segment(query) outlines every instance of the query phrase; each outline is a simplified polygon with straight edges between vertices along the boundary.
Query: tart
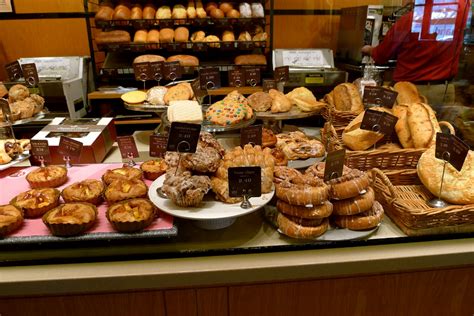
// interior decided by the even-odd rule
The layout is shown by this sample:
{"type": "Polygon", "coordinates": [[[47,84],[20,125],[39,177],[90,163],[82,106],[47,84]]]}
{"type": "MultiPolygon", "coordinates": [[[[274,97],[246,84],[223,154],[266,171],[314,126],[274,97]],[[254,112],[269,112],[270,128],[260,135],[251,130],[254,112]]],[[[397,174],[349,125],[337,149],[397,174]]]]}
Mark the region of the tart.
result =
{"type": "Polygon", "coordinates": [[[66,167],[50,165],[52,166],[41,167],[34,170],[29,173],[26,177],[26,179],[32,188],[54,188],[59,186],[63,184],[67,181],[67,171],[66,167]]]}
{"type": "Polygon", "coordinates": [[[111,183],[107,188],[104,195],[106,200],[108,204],[112,204],[120,201],[128,199],[145,197],[148,190],[146,184],[141,180],[134,179],[132,180],[116,180],[111,183]]]}
{"type": "Polygon", "coordinates": [[[23,211],[19,208],[13,205],[7,204],[9,205],[4,205],[0,206],[0,236],[4,236],[15,230],[20,227],[23,221],[23,211]]]}
{"type": "Polygon", "coordinates": [[[97,216],[97,208],[93,205],[89,203],[77,202],[79,203],[71,203],[63,204],[47,212],[42,218],[43,222],[54,236],[71,236],[80,234],[92,227],[96,220],[97,216]]]}
{"type": "Polygon", "coordinates": [[[61,194],[63,199],[66,203],[73,202],[85,202],[90,203],[96,205],[100,204],[102,200],[102,195],[104,191],[105,187],[102,181],[94,179],[87,179],[80,182],[77,182],[64,188],[61,194]]]}
{"type": "Polygon", "coordinates": [[[11,200],[10,204],[22,209],[26,218],[33,218],[41,216],[45,213],[59,204],[60,191],[56,189],[50,188],[42,188],[38,189],[33,189],[19,194],[11,200]]]}
{"type": "Polygon", "coordinates": [[[142,177],[142,172],[140,169],[128,167],[123,167],[114,169],[110,170],[107,170],[103,176],[102,175],[102,180],[107,184],[105,185],[109,185],[115,180],[130,180],[135,179],[140,180],[142,177]]]}
{"type": "Polygon", "coordinates": [[[144,175],[145,179],[152,180],[154,180],[166,172],[168,166],[167,165],[164,159],[159,158],[157,159],[149,160],[143,163],[140,167],[144,175]]]}
{"type": "Polygon", "coordinates": [[[140,231],[149,226],[154,220],[156,213],[156,208],[149,200],[140,198],[122,201],[114,204],[109,207],[106,213],[107,218],[115,230],[128,233],[140,231]]]}

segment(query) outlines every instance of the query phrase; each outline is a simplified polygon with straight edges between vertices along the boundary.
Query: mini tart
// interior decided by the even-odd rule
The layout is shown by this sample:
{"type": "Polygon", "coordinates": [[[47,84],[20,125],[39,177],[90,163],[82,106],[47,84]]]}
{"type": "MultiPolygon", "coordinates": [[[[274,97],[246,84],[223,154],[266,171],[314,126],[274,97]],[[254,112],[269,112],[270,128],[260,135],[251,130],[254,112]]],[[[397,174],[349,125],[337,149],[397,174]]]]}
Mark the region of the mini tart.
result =
{"type": "Polygon", "coordinates": [[[52,235],[59,236],[72,236],[80,234],[92,227],[96,220],[97,216],[97,207],[89,203],[77,202],[79,203],[69,203],[63,204],[47,212],[42,218],[43,222],[49,229],[52,235]]]}
{"type": "Polygon", "coordinates": [[[26,177],[26,179],[32,188],[54,188],[59,186],[63,184],[67,181],[67,171],[66,167],[50,165],[52,166],[41,167],[34,170],[29,173],[26,177]]]}
{"type": "Polygon", "coordinates": [[[90,203],[96,205],[100,204],[102,200],[102,195],[105,189],[105,186],[102,181],[94,179],[87,179],[80,182],[77,182],[64,188],[61,194],[63,199],[66,203],[73,202],[85,202],[90,203]]]}
{"type": "Polygon", "coordinates": [[[121,167],[123,168],[118,168],[106,171],[102,178],[106,185],[110,185],[113,181],[118,180],[130,180],[135,179],[140,180],[142,177],[142,172],[140,169],[128,167],[121,167]]]}
{"type": "Polygon", "coordinates": [[[143,181],[134,179],[135,180],[116,180],[111,183],[107,188],[104,193],[105,199],[109,205],[111,204],[128,199],[146,197],[148,189],[146,185],[143,181]]]}
{"type": "Polygon", "coordinates": [[[19,208],[13,205],[7,204],[9,205],[4,205],[0,206],[0,236],[4,236],[15,230],[20,227],[23,221],[23,211],[19,208]]]}
{"type": "Polygon", "coordinates": [[[109,207],[106,213],[106,217],[114,228],[116,230],[120,232],[130,233],[142,230],[150,225],[154,220],[156,213],[156,208],[149,200],[140,198],[122,201],[114,204],[109,207]]]}
{"type": "Polygon", "coordinates": [[[14,198],[9,203],[23,210],[25,218],[33,218],[42,216],[46,212],[59,205],[60,191],[56,189],[50,188],[42,188],[40,189],[33,189],[19,194],[14,198]]]}
{"type": "Polygon", "coordinates": [[[154,180],[165,173],[167,169],[167,165],[164,159],[158,158],[159,159],[149,160],[143,163],[140,167],[144,175],[145,179],[152,180],[154,180]]]}

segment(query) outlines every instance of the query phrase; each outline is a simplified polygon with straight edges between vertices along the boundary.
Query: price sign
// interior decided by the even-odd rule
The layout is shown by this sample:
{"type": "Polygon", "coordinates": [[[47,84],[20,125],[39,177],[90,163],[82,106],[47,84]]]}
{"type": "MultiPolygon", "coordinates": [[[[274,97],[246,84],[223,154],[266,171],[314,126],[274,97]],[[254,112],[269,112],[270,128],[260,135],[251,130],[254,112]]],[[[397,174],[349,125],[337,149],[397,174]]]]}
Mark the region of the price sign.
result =
{"type": "Polygon", "coordinates": [[[396,123],[397,123],[398,118],[388,113],[368,109],[365,112],[361,125],[360,129],[368,130],[381,133],[389,137],[392,133],[396,123]]]}
{"type": "Polygon", "coordinates": [[[167,62],[163,64],[163,74],[166,79],[174,81],[175,80],[181,78],[182,74],[182,70],[179,62],[177,61],[175,62],[167,62]]]}
{"type": "Polygon", "coordinates": [[[117,138],[116,139],[121,153],[121,157],[124,159],[131,158],[135,158],[139,157],[139,155],[137,147],[134,139],[133,136],[117,136],[117,138]]]}
{"type": "Polygon", "coordinates": [[[46,163],[50,163],[52,160],[48,142],[47,140],[36,140],[32,139],[30,140],[31,148],[31,153],[36,163],[37,162],[41,162],[41,160],[46,163]]]}
{"type": "Polygon", "coordinates": [[[201,89],[200,80],[201,79],[195,79],[191,84],[192,89],[196,98],[198,100],[206,96],[207,94],[207,90],[205,90],[201,89]]]}
{"type": "Polygon", "coordinates": [[[78,158],[80,157],[83,145],[82,143],[78,141],[68,137],[62,136],[60,136],[60,139],[58,151],[61,155],[66,156],[78,158]]]}
{"type": "Polygon", "coordinates": [[[150,64],[151,63],[145,62],[141,63],[134,63],[133,66],[135,78],[138,81],[146,81],[151,79],[152,78],[150,64]]]}
{"type": "Polygon", "coordinates": [[[289,67],[287,66],[283,66],[281,67],[276,67],[274,73],[274,78],[276,82],[288,82],[289,80],[289,67]]]}
{"type": "Polygon", "coordinates": [[[398,95],[398,92],[388,89],[382,87],[374,86],[365,86],[364,91],[363,100],[363,104],[367,106],[383,106],[388,108],[392,108],[395,102],[398,95]]]}
{"type": "Polygon", "coordinates": [[[201,69],[199,73],[200,85],[201,89],[206,90],[210,90],[218,88],[222,87],[221,86],[220,72],[218,67],[211,67],[209,68],[205,68],[201,69]]]}
{"type": "Polygon", "coordinates": [[[236,87],[241,87],[245,85],[245,75],[241,68],[235,68],[237,69],[233,69],[228,72],[229,80],[229,86],[236,87]]]}
{"type": "Polygon", "coordinates": [[[341,177],[343,174],[343,170],[345,159],[345,153],[346,153],[345,149],[340,149],[342,150],[333,151],[328,153],[327,156],[325,164],[324,177],[324,181],[328,181],[335,178],[341,177]]]}
{"type": "Polygon", "coordinates": [[[166,136],[156,135],[152,135],[150,136],[150,140],[149,155],[152,157],[159,157],[161,158],[165,156],[166,151],[167,147],[168,137],[166,136]]]}
{"type": "Polygon", "coordinates": [[[228,175],[229,197],[241,197],[245,196],[250,197],[256,197],[261,196],[261,167],[255,166],[251,167],[232,167],[228,169],[228,175]]]}
{"type": "Polygon", "coordinates": [[[271,79],[263,79],[262,88],[263,88],[263,92],[269,92],[269,90],[273,89],[277,89],[277,84],[275,80],[271,79]]]}
{"type": "Polygon", "coordinates": [[[469,146],[460,139],[454,135],[449,134],[437,133],[436,138],[436,145],[435,154],[436,158],[446,160],[454,167],[460,172],[462,168],[469,151],[469,146]]]}
{"type": "Polygon", "coordinates": [[[150,64],[151,76],[154,80],[159,81],[163,79],[163,68],[164,62],[162,61],[158,61],[160,62],[151,62],[150,64]]]}
{"type": "Polygon", "coordinates": [[[36,87],[39,82],[39,79],[37,69],[35,64],[33,63],[29,63],[31,64],[23,64],[22,67],[23,76],[25,80],[26,83],[31,87],[36,87]]]}
{"type": "Polygon", "coordinates": [[[5,67],[6,70],[10,81],[15,81],[19,80],[22,76],[22,69],[20,64],[18,61],[14,61],[14,62],[7,64],[5,67]]]}
{"type": "Polygon", "coordinates": [[[241,133],[240,142],[242,147],[247,144],[260,145],[262,145],[262,125],[253,125],[255,126],[251,126],[244,128],[241,129],[241,133]]]}
{"type": "Polygon", "coordinates": [[[245,68],[244,68],[246,84],[252,86],[252,87],[256,86],[260,83],[261,79],[261,77],[260,68],[254,67],[247,67],[245,68]]]}
{"type": "Polygon", "coordinates": [[[170,151],[184,153],[195,153],[201,129],[201,124],[193,124],[177,122],[172,122],[168,137],[167,146],[167,151],[170,151]]]}

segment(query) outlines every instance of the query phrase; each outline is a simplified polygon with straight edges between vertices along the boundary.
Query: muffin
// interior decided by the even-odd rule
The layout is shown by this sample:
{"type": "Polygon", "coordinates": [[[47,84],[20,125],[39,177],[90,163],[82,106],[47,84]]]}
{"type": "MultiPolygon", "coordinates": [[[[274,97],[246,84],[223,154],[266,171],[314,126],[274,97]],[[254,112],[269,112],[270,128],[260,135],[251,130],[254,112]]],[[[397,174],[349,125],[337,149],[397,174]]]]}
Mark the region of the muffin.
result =
{"type": "Polygon", "coordinates": [[[202,202],[204,195],[211,189],[211,182],[208,176],[199,176],[191,175],[191,173],[186,171],[181,174],[174,175],[172,174],[167,174],[166,179],[163,184],[162,191],[172,200],[175,205],[182,207],[192,207],[197,206],[202,202]]]}
{"type": "Polygon", "coordinates": [[[34,170],[29,173],[26,177],[26,179],[32,188],[54,188],[59,186],[63,184],[67,181],[67,171],[66,167],[50,165],[52,166],[41,167],[34,170]]]}
{"type": "Polygon", "coordinates": [[[93,226],[97,217],[97,208],[89,203],[80,202],[76,203],[71,203],[63,204],[55,208],[48,211],[42,218],[43,222],[49,229],[52,235],[59,236],[71,236],[81,234],[93,226]]]}
{"type": "Polygon", "coordinates": [[[143,181],[135,179],[129,180],[121,179],[123,180],[115,180],[109,185],[105,191],[105,199],[109,205],[120,201],[128,199],[146,197],[148,189],[146,185],[143,181]]]}
{"type": "Polygon", "coordinates": [[[107,170],[105,174],[102,176],[102,180],[104,181],[106,185],[110,185],[114,180],[130,180],[135,179],[140,180],[142,177],[142,172],[140,169],[129,167],[121,167],[123,168],[118,168],[110,170],[107,170]]]}
{"type": "Polygon", "coordinates": [[[80,182],[77,182],[64,188],[61,194],[63,199],[66,203],[73,202],[85,202],[90,203],[96,205],[100,204],[102,200],[102,195],[104,191],[105,187],[102,181],[94,179],[87,179],[80,182]]]}
{"type": "Polygon", "coordinates": [[[15,230],[20,227],[23,221],[23,211],[19,208],[13,205],[7,204],[9,205],[4,205],[0,206],[0,236],[4,236],[15,230]]]}
{"type": "Polygon", "coordinates": [[[167,169],[167,165],[164,159],[160,158],[152,160],[149,160],[143,163],[140,167],[144,175],[145,179],[151,180],[155,180],[156,179],[160,176],[165,173],[167,169]]]}
{"type": "Polygon", "coordinates": [[[13,205],[23,210],[25,218],[33,218],[41,216],[48,211],[60,204],[59,203],[60,191],[56,189],[50,188],[42,188],[38,189],[33,189],[19,194],[9,202],[13,205]]]}
{"type": "Polygon", "coordinates": [[[141,198],[137,198],[119,202],[114,204],[109,207],[106,213],[107,218],[115,230],[127,233],[136,232],[142,230],[150,225],[154,220],[156,213],[156,207],[149,200],[141,198]]]}

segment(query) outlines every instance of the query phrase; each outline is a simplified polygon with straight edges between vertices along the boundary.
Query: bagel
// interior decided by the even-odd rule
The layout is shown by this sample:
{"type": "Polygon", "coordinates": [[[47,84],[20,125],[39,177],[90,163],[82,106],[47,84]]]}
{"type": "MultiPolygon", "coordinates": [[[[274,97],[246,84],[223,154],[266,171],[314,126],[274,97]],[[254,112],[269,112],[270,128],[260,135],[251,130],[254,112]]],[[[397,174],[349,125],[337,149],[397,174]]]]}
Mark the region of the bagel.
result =
{"type": "Polygon", "coordinates": [[[363,172],[357,169],[351,169],[349,172],[338,178],[328,181],[330,188],[330,198],[336,200],[341,200],[355,197],[361,194],[363,194],[369,185],[369,178],[366,172],[363,172]]]}
{"type": "Polygon", "coordinates": [[[333,205],[331,202],[327,201],[320,205],[309,207],[291,205],[282,200],[277,200],[276,206],[278,211],[288,216],[299,217],[305,219],[320,219],[325,218],[330,216],[333,211],[333,205]]]}
{"type": "Polygon", "coordinates": [[[338,227],[345,228],[352,230],[365,230],[373,228],[377,226],[382,220],[384,212],[382,205],[379,202],[375,201],[373,207],[369,211],[355,215],[341,216],[334,216],[334,222],[338,227]]]}
{"type": "Polygon", "coordinates": [[[324,234],[327,230],[329,226],[329,222],[327,218],[323,219],[320,225],[314,226],[304,226],[305,222],[303,222],[300,224],[292,220],[288,217],[281,213],[279,213],[277,217],[277,224],[281,232],[285,235],[293,238],[302,239],[313,239],[324,234]]]}
{"type": "Polygon", "coordinates": [[[355,197],[350,199],[347,199],[339,201],[334,201],[333,204],[334,207],[333,212],[336,215],[353,215],[365,212],[369,210],[373,207],[374,201],[375,199],[374,190],[369,186],[366,193],[355,197]]]}
{"type": "MultiPolygon", "coordinates": [[[[290,204],[295,205],[305,206],[312,205],[319,205],[328,199],[329,194],[329,190],[327,185],[323,182],[317,178],[313,178],[311,182],[309,181],[305,181],[305,183],[293,183],[289,181],[283,181],[276,184],[276,194],[278,198],[290,204]]],[[[311,179],[304,179],[309,180],[311,179]]]]}

